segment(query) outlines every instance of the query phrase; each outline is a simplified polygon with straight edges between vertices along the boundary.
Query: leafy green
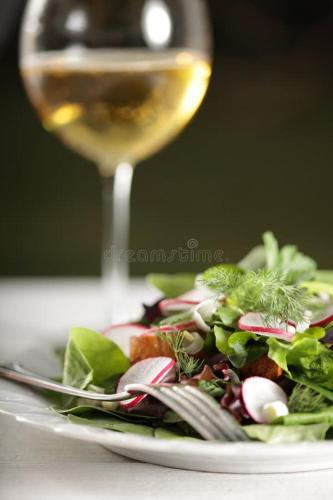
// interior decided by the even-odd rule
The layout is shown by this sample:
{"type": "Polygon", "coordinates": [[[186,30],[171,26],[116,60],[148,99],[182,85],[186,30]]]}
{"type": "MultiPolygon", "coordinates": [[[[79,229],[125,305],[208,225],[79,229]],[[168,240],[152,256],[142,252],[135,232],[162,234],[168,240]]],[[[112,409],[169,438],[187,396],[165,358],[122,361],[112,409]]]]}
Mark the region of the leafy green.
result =
{"type": "Polygon", "coordinates": [[[333,284],[324,282],[316,281],[305,281],[300,284],[304,287],[311,293],[314,294],[326,293],[333,297],[333,284]]]}
{"type": "Polygon", "coordinates": [[[249,351],[247,345],[250,340],[258,340],[258,336],[251,332],[240,331],[242,332],[235,332],[230,335],[228,342],[229,347],[233,350],[233,354],[229,356],[229,358],[233,365],[238,368],[244,365],[248,358],[249,351]]]}
{"type": "Polygon", "coordinates": [[[223,325],[228,326],[233,326],[238,318],[241,316],[241,311],[235,308],[229,306],[223,305],[218,308],[217,314],[219,317],[223,325]]]}
{"type": "Polygon", "coordinates": [[[198,387],[203,391],[207,393],[211,396],[215,398],[219,398],[220,397],[224,394],[223,381],[220,379],[214,379],[210,381],[202,380],[198,380],[198,387]]]}
{"type": "Polygon", "coordinates": [[[308,277],[312,277],[316,269],[316,262],[311,258],[298,251],[297,247],[293,245],[286,245],[280,249],[279,249],[277,241],[272,232],[266,232],[263,236],[264,246],[266,254],[266,269],[277,272],[285,275],[285,281],[287,284],[291,284],[308,277]]]}
{"type": "Polygon", "coordinates": [[[159,321],[158,325],[161,326],[166,325],[170,326],[185,322],[190,321],[193,319],[193,312],[191,311],[185,311],[187,312],[183,312],[172,315],[160,321],[159,321]]]}
{"type": "Polygon", "coordinates": [[[120,432],[138,434],[148,436],[154,436],[154,429],[151,427],[146,425],[128,422],[122,421],[115,418],[110,417],[106,418],[104,417],[84,418],[73,415],[68,415],[68,419],[70,423],[81,425],[87,425],[120,432]]]}
{"type": "Polygon", "coordinates": [[[265,249],[263,245],[260,245],[253,248],[238,264],[240,268],[246,271],[252,271],[256,270],[260,268],[264,268],[266,263],[266,253],[265,249]]]}
{"type": "Polygon", "coordinates": [[[226,355],[230,355],[234,353],[233,349],[229,346],[228,341],[231,334],[231,333],[227,331],[221,327],[217,325],[215,325],[213,331],[214,329],[216,348],[217,346],[218,351],[226,355]]]}
{"type": "Polygon", "coordinates": [[[247,332],[243,331],[231,333],[222,328],[221,326],[215,325],[214,328],[215,340],[218,351],[226,355],[234,366],[238,368],[242,366],[246,361],[248,357],[249,351],[247,344],[251,340],[258,340],[259,337],[255,334],[251,332],[247,332]]]}
{"type": "Polygon", "coordinates": [[[163,293],[166,297],[170,298],[174,298],[194,288],[196,274],[190,273],[179,273],[177,274],[150,274],[147,276],[148,282],[163,293]]]}
{"type": "Polygon", "coordinates": [[[313,441],[324,440],[327,432],[331,424],[323,423],[318,424],[306,425],[292,425],[288,426],[284,425],[267,425],[261,424],[247,425],[242,427],[247,436],[253,439],[273,444],[284,443],[291,443],[305,441],[313,441]]]}
{"type": "Polygon", "coordinates": [[[63,382],[64,384],[82,389],[85,389],[89,383],[91,383],[93,379],[93,371],[85,356],[77,346],[74,339],[70,338],[66,349],[64,361],[63,382]]]}
{"type": "Polygon", "coordinates": [[[274,423],[284,424],[288,426],[293,425],[304,425],[326,423],[333,427],[333,406],[324,409],[318,412],[291,413],[283,417],[279,417],[274,423]]]}
{"type": "Polygon", "coordinates": [[[100,385],[109,378],[115,375],[124,373],[129,368],[130,364],[128,359],[117,345],[113,342],[99,333],[83,328],[73,328],[70,332],[70,338],[66,349],[63,379],[64,383],[76,387],[85,388],[90,383],[100,385]]]}
{"type": "Polygon", "coordinates": [[[190,436],[184,435],[183,431],[180,428],[174,429],[159,427],[157,427],[154,431],[154,437],[160,439],[175,439],[188,440],[192,441],[192,440],[196,441],[200,440],[200,439],[190,436]]]}
{"type": "Polygon", "coordinates": [[[318,340],[318,336],[321,330],[325,333],[323,329],[311,329],[301,334],[296,334],[292,343],[287,343],[280,341],[273,337],[267,340],[269,347],[268,356],[280,366],[292,379],[294,375],[302,374],[310,381],[329,389],[333,389],[333,351],[330,350],[318,340]]]}
{"type": "Polygon", "coordinates": [[[314,276],[316,281],[331,284],[333,285],[333,270],[317,270],[314,276]]]}
{"type": "Polygon", "coordinates": [[[290,413],[306,413],[319,411],[327,407],[328,405],[324,396],[315,391],[309,387],[301,384],[296,384],[289,398],[288,402],[288,406],[290,413]]]}

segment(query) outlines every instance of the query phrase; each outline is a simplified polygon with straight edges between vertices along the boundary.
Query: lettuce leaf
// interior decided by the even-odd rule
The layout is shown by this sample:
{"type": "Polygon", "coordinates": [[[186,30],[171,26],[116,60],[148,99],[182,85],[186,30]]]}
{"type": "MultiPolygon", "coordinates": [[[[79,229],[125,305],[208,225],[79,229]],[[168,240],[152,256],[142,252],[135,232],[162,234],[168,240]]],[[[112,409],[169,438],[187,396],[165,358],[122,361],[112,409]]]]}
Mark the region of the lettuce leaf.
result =
{"type": "Polygon", "coordinates": [[[247,332],[243,331],[231,333],[222,328],[221,326],[215,325],[214,328],[215,341],[218,351],[226,355],[234,366],[238,368],[242,366],[247,360],[250,353],[250,351],[247,346],[247,345],[250,340],[258,340],[259,338],[257,335],[251,332],[247,332]]]}
{"type": "Polygon", "coordinates": [[[326,333],[322,328],[312,328],[301,334],[297,334],[291,343],[280,341],[273,337],[267,340],[269,348],[268,356],[280,366],[292,379],[294,375],[301,374],[314,383],[329,389],[333,389],[333,352],[318,340],[326,333]]]}
{"type": "Polygon", "coordinates": [[[148,282],[163,293],[164,296],[168,298],[174,298],[187,292],[194,288],[196,276],[196,274],[192,273],[179,273],[177,274],[149,274],[147,277],[148,282]]]}
{"type": "Polygon", "coordinates": [[[272,444],[287,443],[324,440],[327,432],[330,427],[330,424],[324,423],[317,423],[319,424],[305,425],[268,425],[260,424],[248,425],[241,427],[248,436],[252,439],[261,441],[272,444]]]}
{"type": "Polygon", "coordinates": [[[305,255],[298,250],[297,246],[291,245],[286,245],[279,249],[277,241],[272,232],[266,232],[263,236],[264,246],[266,254],[266,269],[279,272],[285,276],[286,282],[291,284],[297,282],[302,279],[311,278],[316,270],[316,262],[311,258],[305,255]]]}
{"type": "Polygon", "coordinates": [[[128,359],[117,345],[113,342],[99,333],[85,328],[73,328],[70,332],[70,337],[66,348],[63,378],[65,384],[84,389],[90,383],[97,385],[102,385],[104,381],[108,380],[115,375],[119,375],[125,372],[129,368],[130,364],[128,359]]]}
{"type": "Polygon", "coordinates": [[[333,284],[333,270],[317,270],[315,273],[315,280],[324,283],[333,284]]]}

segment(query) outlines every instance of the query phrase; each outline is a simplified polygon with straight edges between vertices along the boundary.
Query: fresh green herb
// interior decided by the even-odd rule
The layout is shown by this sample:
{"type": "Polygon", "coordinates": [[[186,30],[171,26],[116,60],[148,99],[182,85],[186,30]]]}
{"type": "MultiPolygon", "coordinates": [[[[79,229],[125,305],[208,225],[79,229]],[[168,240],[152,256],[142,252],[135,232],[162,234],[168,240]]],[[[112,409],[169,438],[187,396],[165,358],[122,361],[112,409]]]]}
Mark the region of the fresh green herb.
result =
{"type": "Polygon", "coordinates": [[[244,273],[239,272],[232,268],[229,269],[224,266],[217,266],[214,268],[210,268],[204,275],[204,280],[206,285],[213,288],[219,292],[227,294],[227,304],[234,308],[240,309],[245,312],[253,311],[263,313],[268,324],[278,321],[284,321],[293,320],[296,324],[304,319],[305,311],[309,299],[306,290],[300,286],[294,285],[286,284],[285,280],[285,276],[275,271],[261,270],[244,273]]]}
{"type": "Polygon", "coordinates": [[[247,312],[251,311],[263,313],[268,324],[278,321],[285,321],[292,320],[296,323],[303,321],[308,300],[306,290],[296,285],[289,285],[284,282],[284,276],[273,271],[259,270],[260,271],[247,273],[242,282],[236,289],[232,291],[228,299],[229,303],[247,312]]]}
{"type": "Polygon", "coordinates": [[[212,267],[206,270],[203,275],[203,281],[205,285],[215,290],[219,293],[224,293],[228,294],[239,286],[243,283],[246,275],[243,270],[236,266],[229,264],[223,264],[216,266],[212,267]]]}
{"type": "Polygon", "coordinates": [[[168,344],[174,353],[180,374],[183,374],[189,377],[193,376],[195,373],[199,372],[202,366],[203,362],[199,360],[188,354],[185,350],[183,346],[185,338],[187,332],[183,331],[182,332],[177,331],[168,333],[164,332],[159,332],[158,335],[161,339],[168,343],[168,344]]]}
{"type": "Polygon", "coordinates": [[[289,398],[288,405],[290,413],[300,413],[317,412],[322,410],[328,406],[326,398],[312,389],[308,387],[301,384],[296,384],[289,398]]]}

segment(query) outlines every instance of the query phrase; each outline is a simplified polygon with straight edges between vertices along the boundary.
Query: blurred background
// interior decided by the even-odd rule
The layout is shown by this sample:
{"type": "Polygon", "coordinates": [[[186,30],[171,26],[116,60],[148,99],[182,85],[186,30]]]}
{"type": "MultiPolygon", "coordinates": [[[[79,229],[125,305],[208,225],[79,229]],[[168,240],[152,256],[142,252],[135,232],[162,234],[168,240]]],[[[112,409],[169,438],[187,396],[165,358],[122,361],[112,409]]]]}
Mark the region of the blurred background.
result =
{"type": "MultiPolygon", "coordinates": [[[[332,250],[333,242],[331,213],[333,176],[333,1],[327,0],[211,0],[209,4],[214,31],[215,50],[212,80],[205,101],[192,122],[179,137],[161,152],[139,165],[135,172],[132,199],[131,249],[142,249],[186,247],[188,238],[196,238],[203,249],[223,249],[226,258],[234,262],[258,242],[264,229],[272,229],[282,243],[293,242],[315,258],[322,268],[333,268],[332,250]]],[[[18,70],[18,32],[25,0],[0,0],[0,96],[1,102],[0,143],[1,147],[0,218],[1,246],[0,272],[1,276],[18,275],[98,275],[100,266],[101,216],[100,181],[96,167],[69,150],[54,137],[43,130],[24,92],[18,70]]],[[[150,271],[200,270],[195,263],[137,263],[131,269],[137,276],[150,271]]]]}

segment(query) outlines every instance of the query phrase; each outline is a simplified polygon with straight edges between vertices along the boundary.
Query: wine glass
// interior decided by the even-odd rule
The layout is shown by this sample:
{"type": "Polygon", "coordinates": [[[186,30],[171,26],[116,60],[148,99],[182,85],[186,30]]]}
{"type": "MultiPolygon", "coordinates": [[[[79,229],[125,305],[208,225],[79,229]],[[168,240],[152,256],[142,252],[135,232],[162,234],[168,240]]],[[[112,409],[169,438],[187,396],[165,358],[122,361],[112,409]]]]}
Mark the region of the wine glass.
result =
{"type": "Polygon", "coordinates": [[[210,54],[211,42],[205,0],[29,0],[21,28],[20,68],[28,95],[45,129],[57,135],[65,144],[96,164],[103,179],[103,235],[102,275],[108,309],[113,320],[121,320],[126,313],[126,304],[129,265],[127,256],[130,213],[130,196],[133,168],[139,162],[156,152],[173,139],[190,120],[198,108],[205,94],[211,73],[210,54]]]}

